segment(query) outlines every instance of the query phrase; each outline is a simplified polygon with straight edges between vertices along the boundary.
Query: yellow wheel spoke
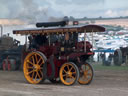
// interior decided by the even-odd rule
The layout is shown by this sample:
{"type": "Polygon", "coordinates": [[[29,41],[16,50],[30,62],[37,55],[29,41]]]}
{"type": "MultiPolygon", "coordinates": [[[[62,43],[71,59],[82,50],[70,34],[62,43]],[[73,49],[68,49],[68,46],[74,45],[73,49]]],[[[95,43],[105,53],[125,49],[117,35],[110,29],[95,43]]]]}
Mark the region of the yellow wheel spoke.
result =
{"type": "Polygon", "coordinates": [[[34,76],[34,70],[32,74],[32,80],[34,76]]]}
{"type": "Polygon", "coordinates": [[[39,62],[41,61],[41,58],[40,58],[37,63],[39,66],[39,62]]]}
{"type": "Polygon", "coordinates": [[[84,73],[84,70],[80,70],[81,73],[84,73]]]}
{"type": "Polygon", "coordinates": [[[41,62],[40,66],[42,66],[44,63],[45,62],[41,62]]]}
{"type": "Polygon", "coordinates": [[[36,71],[35,82],[37,79],[37,73],[36,71]]]}
{"type": "Polygon", "coordinates": [[[27,63],[31,64],[32,65],[34,64],[30,61],[28,60],[27,59],[27,63]]]}
{"type": "Polygon", "coordinates": [[[34,56],[32,56],[33,64],[35,64],[34,56]]]}
{"type": "Polygon", "coordinates": [[[84,78],[88,81],[91,80],[87,77],[84,78]]]}
{"type": "Polygon", "coordinates": [[[27,68],[29,69],[33,69],[33,67],[28,66],[27,68]]]}
{"type": "Polygon", "coordinates": [[[37,60],[37,55],[35,53],[36,62],[37,64],[38,58],[37,60]]]}
{"type": "Polygon", "coordinates": [[[90,67],[86,70],[89,71],[91,68],[90,67]]]}
{"type": "Polygon", "coordinates": [[[71,78],[75,79],[74,75],[73,77],[72,75],[71,78]]]}
{"type": "Polygon", "coordinates": [[[72,66],[69,71],[70,71],[74,68],[72,66]]]}
{"type": "Polygon", "coordinates": [[[42,63],[39,65],[42,66],[44,64],[42,63]]]}
{"type": "Polygon", "coordinates": [[[84,75],[83,78],[86,79],[87,79],[87,76],[84,75]]]}
{"type": "Polygon", "coordinates": [[[33,69],[32,71],[30,71],[29,70],[28,75],[32,73],[33,71],[34,73],[33,69]]]}
{"type": "Polygon", "coordinates": [[[90,73],[88,73],[87,76],[92,76],[92,74],[90,73]]]}
{"type": "Polygon", "coordinates": [[[43,76],[43,74],[42,70],[39,70],[42,76],[43,76]]]}
{"type": "Polygon", "coordinates": [[[66,73],[68,72],[64,69],[62,70],[66,73]]]}
{"type": "Polygon", "coordinates": [[[69,65],[67,65],[67,69],[70,70],[69,67],[69,65]]]}
{"type": "Polygon", "coordinates": [[[40,79],[41,79],[41,75],[40,77],[38,70],[37,73],[37,74],[40,79]]]}
{"type": "Polygon", "coordinates": [[[76,72],[72,72],[72,74],[76,74],[76,72]]]}

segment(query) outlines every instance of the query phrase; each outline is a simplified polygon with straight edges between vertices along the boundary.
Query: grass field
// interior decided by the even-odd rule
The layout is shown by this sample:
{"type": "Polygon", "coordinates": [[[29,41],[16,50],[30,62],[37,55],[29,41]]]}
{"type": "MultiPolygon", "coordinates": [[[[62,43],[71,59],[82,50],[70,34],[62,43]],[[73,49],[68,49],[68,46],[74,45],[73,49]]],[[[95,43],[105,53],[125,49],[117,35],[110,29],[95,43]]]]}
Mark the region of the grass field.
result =
{"type": "Polygon", "coordinates": [[[115,65],[109,66],[104,66],[101,64],[95,64],[94,62],[93,67],[95,70],[128,70],[128,66],[113,66],[115,65]]]}

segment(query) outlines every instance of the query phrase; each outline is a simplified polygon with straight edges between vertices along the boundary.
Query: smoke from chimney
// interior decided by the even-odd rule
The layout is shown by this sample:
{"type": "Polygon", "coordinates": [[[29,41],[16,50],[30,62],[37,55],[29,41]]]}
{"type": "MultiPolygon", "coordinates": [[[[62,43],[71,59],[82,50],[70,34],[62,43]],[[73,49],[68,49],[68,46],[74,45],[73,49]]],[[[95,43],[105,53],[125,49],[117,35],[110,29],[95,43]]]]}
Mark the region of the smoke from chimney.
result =
{"type": "Polygon", "coordinates": [[[53,19],[60,18],[64,17],[62,12],[59,12],[57,11],[53,8],[52,7],[50,2],[52,1],[42,0],[11,0],[11,3],[10,0],[0,0],[0,10],[2,14],[1,15],[0,14],[1,18],[10,19],[20,19],[26,21],[24,22],[32,23],[41,22],[45,22],[50,20],[51,21],[53,19]]]}
{"type": "MultiPolygon", "coordinates": [[[[35,0],[21,0],[22,8],[22,9],[18,11],[20,11],[19,14],[17,14],[16,18],[18,18],[26,21],[30,23],[43,22],[50,21],[59,20],[57,18],[61,19],[63,17],[62,13],[60,13],[54,10],[49,6],[50,7],[44,8],[43,6],[39,6],[33,1],[35,0]]],[[[42,2],[43,4],[43,1],[42,2]]]]}

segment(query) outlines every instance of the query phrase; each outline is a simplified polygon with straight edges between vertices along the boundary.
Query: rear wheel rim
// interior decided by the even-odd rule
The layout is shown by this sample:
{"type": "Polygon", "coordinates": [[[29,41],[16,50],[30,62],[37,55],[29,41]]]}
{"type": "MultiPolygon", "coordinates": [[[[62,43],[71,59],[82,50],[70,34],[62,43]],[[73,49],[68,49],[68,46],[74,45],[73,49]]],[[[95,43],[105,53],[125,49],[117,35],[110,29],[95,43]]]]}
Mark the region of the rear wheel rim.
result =
{"type": "Polygon", "coordinates": [[[24,61],[24,68],[23,66],[24,70],[24,75],[26,79],[29,83],[36,84],[40,83],[43,79],[43,73],[42,69],[43,71],[43,66],[45,61],[43,57],[42,57],[40,53],[36,52],[31,52],[33,53],[29,53],[26,57],[24,61]]]}
{"type": "Polygon", "coordinates": [[[78,76],[78,70],[75,68],[78,66],[75,66],[71,63],[65,63],[65,65],[64,63],[60,69],[60,79],[62,83],[66,85],[70,85],[74,84],[77,80],[78,76]]]}
{"type": "Polygon", "coordinates": [[[80,77],[78,81],[81,85],[82,84],[86,85],[90,83],[91,83],[91,82],[93,78],[93,70],[91,65],[87,64],[83,64],[80,69],[80,77]]]}

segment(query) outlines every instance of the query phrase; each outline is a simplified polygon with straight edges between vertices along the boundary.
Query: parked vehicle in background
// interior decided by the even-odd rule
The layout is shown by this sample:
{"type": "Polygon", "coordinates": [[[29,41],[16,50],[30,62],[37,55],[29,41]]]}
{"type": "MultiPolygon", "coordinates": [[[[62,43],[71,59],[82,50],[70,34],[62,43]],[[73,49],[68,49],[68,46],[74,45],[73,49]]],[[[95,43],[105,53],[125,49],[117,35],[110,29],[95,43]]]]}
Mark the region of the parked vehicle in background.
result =
{"type": "Polygon", "coordinates": [[[8,35],[9,36],[4,36],[0,37],[0,69],[7,70],[18,70],[20,68],[21,60],[22,53],[23,47],[23,45],[20,45],[20,42],[18,40],[14,39],[8,35]]]}

